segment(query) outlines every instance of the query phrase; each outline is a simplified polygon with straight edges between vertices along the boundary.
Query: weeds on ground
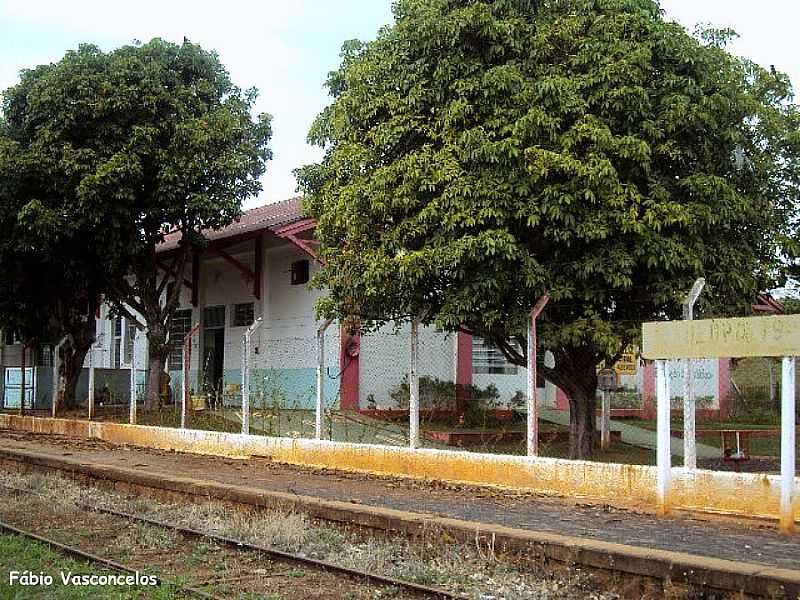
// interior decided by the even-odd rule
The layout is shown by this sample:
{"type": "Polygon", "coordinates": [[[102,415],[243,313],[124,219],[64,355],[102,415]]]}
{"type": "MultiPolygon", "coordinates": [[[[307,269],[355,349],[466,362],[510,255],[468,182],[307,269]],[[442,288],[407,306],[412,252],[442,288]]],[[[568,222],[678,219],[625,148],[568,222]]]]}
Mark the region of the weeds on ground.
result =
{"type": "MultiPolygon", "coordinates": [[[[40,493],[65,506],[75,502],[86,502],[182,526],[239,539],[243,541],[333,562],[346,567],[442,588],[471,597],[491,597],[501,600],[525,599],[564,600],[576,598],[610,599],[617,596],[591,590],[589,578],[577,568],[553,574],[533,559],[520,565],[499,556],[491,540],[477,539],[470,543],[460,543],[434,529],[424,531],[420,538],[412,540],[400,534],[377,534],[315,522],[308,515],[294,511],[269,510],[257,511],[239,511],[217,502],[173,504],[158,502],[82,485],[56,475],[26,475],[0,473],[0,482],[40,493]]],[[[168,547],[171,539],[155,527],[164,537],[150,533],[151,526],[143,526],[140,533],[143,541],[158,548],[168,547]]],[[[196,549],[200,560],[203,550],[201,542],[196,549]]]]}

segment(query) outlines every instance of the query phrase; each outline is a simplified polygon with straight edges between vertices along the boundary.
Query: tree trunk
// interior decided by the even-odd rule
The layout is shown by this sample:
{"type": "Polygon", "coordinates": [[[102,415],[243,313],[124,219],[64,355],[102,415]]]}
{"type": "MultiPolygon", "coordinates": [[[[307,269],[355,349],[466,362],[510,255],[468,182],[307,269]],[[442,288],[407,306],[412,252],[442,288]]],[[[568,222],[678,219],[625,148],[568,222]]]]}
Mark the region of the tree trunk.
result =
{"type": "Polygon", "coordinates": [[[596,425],[596,392],[586,393],[581,389],[577,389],[569,394],[570,414],[570,458],[588,460],[593,457],[594,444],[596,425]]]}
{"type": "Polygon", "coordinates": [[[59,359],[59,372],[53,384],[58,386],[55,396],[56,405],[54,411],[56,415],[64,408],[71,409],[77,407],[78,403],[76,391],[78,381],[82,371],[87,354],[95,340],[96,323],[93,315],[69,329],[70,339],[61,347],[59,359]]]}
{"type": "Polygon", "coordinates": [[[596,424],[597,356],[591,349],[580,347],[578,348],[562,348],[554,352],[557,364],[551,369],[544,367],[543,370],[546,377],[565,392],[569,400],[570,410],[570,459],[591,460],[593,456],[596,424]]]}
{"type": "Polygon", "coordinates": [[[78,381],[83,369],[85,359],[88,353],[91,343],[74,348],[61,362],[62,367],[60,377],[63,382],[63,388],[60,395],[61,399],[60,405],[56,408],[76,408],[78,404],[76,390],[78,381]]]}
{"type": "Polygon", "coordinates": [[[144,411],[152,411],[158,409],[161,404],[161,383],[163,375],[165,363],[168,355],[168,347],[166,337],[166,328],[161,323],[148,323],[147,339],[148,343],[148,366],[147,389],[146,397],[144,407],[144,411]]]}

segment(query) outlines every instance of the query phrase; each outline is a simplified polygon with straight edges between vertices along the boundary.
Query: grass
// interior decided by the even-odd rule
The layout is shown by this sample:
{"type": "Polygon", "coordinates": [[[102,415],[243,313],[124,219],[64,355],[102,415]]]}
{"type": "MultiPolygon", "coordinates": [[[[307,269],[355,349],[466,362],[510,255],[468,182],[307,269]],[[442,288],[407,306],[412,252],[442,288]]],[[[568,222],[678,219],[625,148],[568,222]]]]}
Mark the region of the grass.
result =
{"type": "MultiPolygon", "coordinates": [[[[737,419],[730,419],[725,421],[711,420],[697,421],[696,430],[747,430],[780,429],[780,422],[776,420],[759,420],[755,421],[741,417],[737,419]]],[[[771,437],[759,437],[750,439],[750,455],[755,456],[780,457],[780,432],[771,437]]],[[[719,448],[722,448],[722,435],[711,435],[697,436],[697,442],[703,444],[719,448]]],[[[626,419],[624,423],[652,430],[656,430],[656,420],[630,420],[626,419]]],[[[683,418],[672,418],[671,423],[672,430],[683,430],[683,418]]],[[[796,445],[798,453],[800,453],[800,436],[798,436],[796,445]]]]}
{"type": "Polygon", "coordinates": [[[0,585],[0,600],[26,600],[30,599],[67,600],[114,599],[118,600],[147,599],[171,600],[185,597],[168,586],[152,587],[95,586],[91,587],[75,586],[63,586],[59,573],[109,575],[118,573],[69,559],[42,544],[13,535],[0,535],[0,569],[3,579],[0,585]],[[53,577],[53,586],[33,586],[9,585],[8,575],[11,570],[20,571],[28,570],[35,574],[44,573],[53,577]]]}
{"type": "MultiPolygon", "coordinates": [[[[479,540],[461,544],[437,530],[425,530],[419,537],[412,539],[393,533],[377,534],[315,521],[304,513],[278,510],[239,511],[219,502],[184,504],[150,501],[145,504],[138,498],[99,488],[90,487],[56,475],[10,474],[0,472],[0,481],[21,488],[34,489],[66,507],[76,499],[87,498],[93,503],[155,519],[269,546],[281,550],[301,553],[310,557],[335,562],[343,566],[394,577],[405,578],[421,583],[441,585],[449,590],[473,597],[540,598],[550,600],[564,600],[587,596],[586,591],[595,587],[581,571],[548,572],[534,558],[519,564],[505,562],[498,557],[493,546],[479,540]]],[[[300,581],[309,574],[302,569],[294,567],[288,575],[300,581]]],[[[595,588],[597,600],[611,598],[595,588]]],[[[101,596],[75,596],[75,598],[113,597],[101,596]]],[[[0,557],[9,557],[0,546],[0,557]]]]}

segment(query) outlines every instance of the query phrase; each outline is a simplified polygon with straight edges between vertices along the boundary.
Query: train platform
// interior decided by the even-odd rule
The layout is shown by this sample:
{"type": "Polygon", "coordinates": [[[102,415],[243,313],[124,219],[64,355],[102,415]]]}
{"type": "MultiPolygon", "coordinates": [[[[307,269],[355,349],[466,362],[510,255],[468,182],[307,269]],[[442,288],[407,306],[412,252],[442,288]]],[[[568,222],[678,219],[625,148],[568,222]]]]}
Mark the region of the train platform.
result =
{"type": "Polygon", "coordinates": [[[107,483],[131,491],[159,492],[175,498],[196,496],[255,506],[290,505],[320,518],[414,533],[422,529],[438,527],[462,538],[488,539],[500,549],[535,551],[548,558],[595,567],[707,585],[719,589],[758,593],[781,588],[792,599],[800,595],[800,534],[784,535],[770,522],[682,512],[663,519],[651,514],[578,500],[485,488],[282,465],[263,458],[236,459],[112,445],[103,441],[5,430],[0,431],[0,465],[6,469],[33,469],[62,472],[107,483]]]}

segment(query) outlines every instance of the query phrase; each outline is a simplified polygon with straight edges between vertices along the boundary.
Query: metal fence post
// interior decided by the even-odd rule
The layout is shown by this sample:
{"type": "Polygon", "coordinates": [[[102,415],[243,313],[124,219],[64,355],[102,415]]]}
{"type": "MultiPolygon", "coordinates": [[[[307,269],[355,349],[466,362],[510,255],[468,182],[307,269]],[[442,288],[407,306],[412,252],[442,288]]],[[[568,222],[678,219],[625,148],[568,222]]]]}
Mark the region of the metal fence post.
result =
{"type": "Polygon", "coordinates": [[[94,355],[96,340],[94,341],[90,347],[89,352],[89,362],[88,385],[88,419],[92,420],[94,416],[95,388],[95,374],[94,355]]]}
{"type": "MultiPolygon", "coordinates": [[[[683,413],[684,433],[683,437],[684,453],[684,466],[688,469],[696,469],[696,432],[695,428],[696,418],[696,406],[692,386],[692,359],[686,358],[683,362],[683,381],[684,385],[683,404],[683,413]]],[[[699,278],[694,283],[683,305],[683,320],[693,320],[693,314],[694,306],[705,285],[705,278],[699,278]]]]}
{"type": "Polygon", "coordinates": [[[782,361],[782,391],[781,414],[781,487],[780,528],[785,533],[790,533],[794,531],[795,525],[794,506],[794,491],[796,467],[796,450],[795,375],[796,365],[794,357],[784,357],[782,361]]]}
{"type": "Polygon", "coordinates": [[[130,404],[129,421],[131,425],[135,425],[137,418],[136,369],[136,341],[138,332],[138,328],[134,327],[132,330],[132,342],[131,365],[130,390],[130,404]]]}
{"type": "Polygon", "coordinates": [[[316,381],[316,396],[315,419],[315,437],[318,441],[322,439],[323,416],[325,397],[325,332],[333,320],[327,318],[320,326],[317,331],[317,358],[316,381]]]}
{"type": "Polygon", "coordinates": [[[249,359],[251,343],[251,336],[260,325],[262,321],[261,316],[247,329],[242,338],[242,434],[246,435],[250,433],[250,413],[249,408],[250,398],[250,363],[249,359]]]}
{"type": "Polygon", "coordinates": [[[656,453],[657,475],[657,505],[659,515],[665,515],[669,513],[670,507],[671,448],[670,414],[669,363],[665,360],[657,360],[656,365],[657,412],[657,444],[656,453]]]}
{"type": "Polygon", "coordinates": [[[412,449],[418,448],[419,444],[419,422],[420,418],[419,393],[418,352],[418,342],[419,326],[428,313],[428,309],[424,309],[411,321],[410,350],[409,389],[410,394],[409,401],[409,442],[412,449]]]}
{"type": "Polygon", "coordinates": [[[537,385],[537,339],[536,322],[549,300],[549,294],[544,294],[537,302],[530,314],[528,334],[527,355],[528,359],[527,366],[527,456],[538,456],[539,452],[538,443],[538,408],[537,385]]]}
{"type": "Polygon", "coordinates": [[[189,394],[190,390],[189,383],[189,379],[191,356],[191,339],[196,334],[199,329],[200,324],[198,321],[184,338],[183,342],[182,361],[182,374],[181,397],[181,428],[186,428],[187,422],[187,407],[189,400],[189,394]]]}
{"type": "Polygon", "coordinates": [[[419,444],[419,390],[418,367],[418,330],[419,320],[415,318],[411,323],[410,346],[410,359],[409,382],[410,397],[409,400],[409,421],[410,427],[409,432],[410,446],[411,450],[417,448],[419,444]]]}

